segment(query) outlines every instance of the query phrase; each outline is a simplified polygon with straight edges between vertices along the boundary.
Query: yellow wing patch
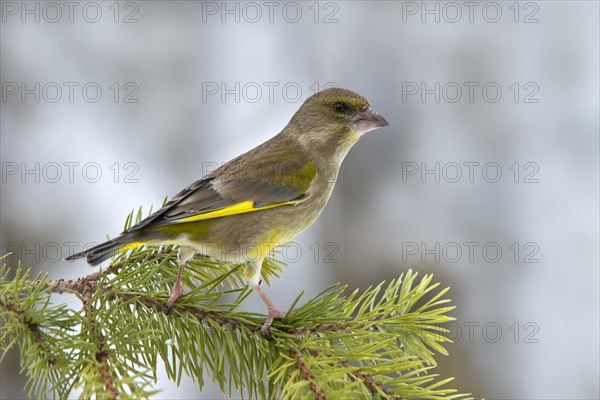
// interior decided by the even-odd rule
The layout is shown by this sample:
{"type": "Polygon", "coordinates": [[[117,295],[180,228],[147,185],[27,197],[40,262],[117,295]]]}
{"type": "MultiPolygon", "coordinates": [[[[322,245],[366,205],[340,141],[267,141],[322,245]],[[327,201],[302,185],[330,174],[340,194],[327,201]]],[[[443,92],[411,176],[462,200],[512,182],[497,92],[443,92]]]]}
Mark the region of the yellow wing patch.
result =
{"type": "Polygon", "coordinates": [[[179,223],[192,222],[216,218],[264,210],[286,205],[295,205],[305,200],[305,198],[279,203],[271,204],[260,207],[255,207],[253,201],[245,201],[220,209],[194,215],[176,220],[175,223],[179,223]]]}
{"type": "Polygon", "coordinates": [[[137,241],[135,242],[129,243],[124,245],[119,248],[118,252],[120,253],[143,245],[147,243],[145,242],[137,241]]]}

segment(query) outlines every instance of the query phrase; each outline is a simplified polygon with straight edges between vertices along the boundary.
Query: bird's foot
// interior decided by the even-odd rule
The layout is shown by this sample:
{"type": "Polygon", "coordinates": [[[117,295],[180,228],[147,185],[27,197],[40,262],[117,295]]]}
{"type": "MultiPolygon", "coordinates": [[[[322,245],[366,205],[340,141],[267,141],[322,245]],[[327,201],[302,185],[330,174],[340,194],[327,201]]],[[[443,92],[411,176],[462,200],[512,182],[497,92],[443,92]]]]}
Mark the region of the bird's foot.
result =
{"type": "Polygon", "coordinates": [[[268,336],[268,331],[274,320],[274,318],[283,318],[286,314],[286,312],[280,310],[273,306],[269,306],[268,311],[267,318],[261,328],[261,332],[263,336],[268,336]]]}
{"type": "Polygon", "coordinates": [[[181,283],[178,281],[176,281],[172,289],[171,295],[166,303],[166,308],[167,306],[168,313],[170,313],[173,305],[176,300],[183,295],[183,292],[181,287],[181,283]]]}

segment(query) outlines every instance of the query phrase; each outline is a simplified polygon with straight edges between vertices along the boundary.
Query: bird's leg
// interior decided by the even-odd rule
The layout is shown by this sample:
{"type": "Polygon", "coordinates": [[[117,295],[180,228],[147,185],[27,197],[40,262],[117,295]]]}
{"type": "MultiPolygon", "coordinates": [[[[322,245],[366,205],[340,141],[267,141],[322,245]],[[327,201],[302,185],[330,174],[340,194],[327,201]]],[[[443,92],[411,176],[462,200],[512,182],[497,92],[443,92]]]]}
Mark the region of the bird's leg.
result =
{"type": "Polygon", "coordinates": [[[266,335],[268,330],[272,323],[275,318],[280,318],[284,317],[286,313],[276,308],[257,283],[256,285],[252,285],[252,289],[258,294],[261,299],[265,304],[267,306],[268,312],[267,318],[263,325],[261,329],[262,334],[266,335]]]}
{"type": "Polygon", "coordinates": [[[168,300],[166,304],[167,308],[170,310],[174,303],[179,297],[183,295],[182,287],[181,282],[182,274],[185,264],[194,254],[194,250],[188,248],[180,247],[178,254],[179,267],[177,277],[172,289],[171,295],[168,300]]]}

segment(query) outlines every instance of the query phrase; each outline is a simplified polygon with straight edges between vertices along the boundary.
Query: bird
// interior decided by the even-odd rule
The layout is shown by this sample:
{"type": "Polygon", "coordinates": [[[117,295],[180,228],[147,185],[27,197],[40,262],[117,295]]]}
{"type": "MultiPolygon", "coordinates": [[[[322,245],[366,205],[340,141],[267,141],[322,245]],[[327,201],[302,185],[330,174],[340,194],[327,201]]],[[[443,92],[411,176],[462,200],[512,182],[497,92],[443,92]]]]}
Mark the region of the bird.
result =
{"type": "Polygon", "coordinates": [[[267,307],[267,317],[261,328],[263,335],[267,333],[275,318],[282,318],[285,314],[275,306],[260,287],[262,262],[274,248],[286,244],[312,224],[322,212],[332,193],[342,162],[350,150],[365,133],[389,125],[385,118],[376,112],[366,98],[350,90],[341,88],[328,88],[312,95],[302,104],[281,132],[265,142],[224,164],[176,194],[158,210],[112,239],[66,258],[70,261],[84,257],[90,265],[97,265],[117,254],[144,245],[178,245],[178,273],[166,305],[170,309],[183,292],[181,280],[186,262],[196,254],[233,264],[243,264],[243,277],[267,307]]]}

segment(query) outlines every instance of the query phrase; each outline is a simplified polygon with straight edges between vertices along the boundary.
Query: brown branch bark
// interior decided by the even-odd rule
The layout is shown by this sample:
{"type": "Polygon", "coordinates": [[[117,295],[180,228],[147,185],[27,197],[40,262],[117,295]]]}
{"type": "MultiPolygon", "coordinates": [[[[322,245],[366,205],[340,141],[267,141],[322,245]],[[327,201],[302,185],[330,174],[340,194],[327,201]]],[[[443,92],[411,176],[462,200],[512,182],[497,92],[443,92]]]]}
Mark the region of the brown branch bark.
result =
{"type": "Polygon", "coordinates": [[[73,285],[82,296],[82,300],[84,313],[91,328],[91,337],[95,340],[96,350],[96,359],[99,364],[99,372],[108,398],[115,400],[118,398],[118,393],[114,385],[114,377],[111,375],[108,363],[108,353],[105,347],[105,343],[104,336],[98,328],[95,318],[95,312],[90,302],[93,294],[97,287],[97,280],[100,276],[100,273],[96,273],[97,277],[94,281],[88,277],[77,280],[73,285]]]}
{"type": "MultiPolygon", "coordinates": [[[[114,379],[110,372],[108,365],[108,355],[107,351],[103,350],[96,353],[96,360],[100,363],[99,371],[107,394],[110,399],[118,399],[118,393],[114,385],[114,379]]],[[[104,338],[101,334],[99,337],[99,345],[103,346],[104,342],[104,338]]]]}
{"type": "Polygon", "coordinates": [[[296,368],[299,372],[303,380],[309,382],[310,391],[314,394],[315,400],[325,400],[326,398],[324,394],[319,390],[316,382],[313,375],[309,371],[300,354],[294,349],[290,347],[289,352],[290,356],[295,360],[295,364],[296,368]]]}
{"type": "Polygon", "coordinates": [[[23,324],[32,335],[36,343],[37,343],[45,357],[48,365],[55,365],[55,360],[49,349],[39,324],[35,323],[26,310],[14,303],[0,299],[0,308],[13,313],[17,315],[23,324]]]}
{"type": "MultiPolygon", "coordinates": [[[[211,320],[221,326],[229,326],[235,329],[245,328],[251,332],[260,333],[261,325],[253,324],[245,322],[233,317],[226,316],[218,312],[200,310],[196,308],[181,306],[176,303],[170,308],[164,302],[145,295],[125,293],[115,293],[112,287],[104,286],[102,289],[104,293],[108,293],[111,300],[120,299],[126,301],[135,300],[139,303],[158,312],[168,315],[175,311],[183,313],[189,313],[201,321],[211,320]]],[[[75,292],[83,296],[85,293],[96,289],[97,282],[101,276],[101,272],[96,272],[85,277],[74,280],[50,280],[45,283],[45,287],[51,288],[52,292],[62,294],[65,292],[75,292]]],[[[330,324],[319,324],[314,326],[298,328],[291,328],[283,332],[300,336],[317,333],[336,332],[348,329],[353,327],[360,329],[360,325],[352,323],[342,323],[338,325],[330,324]]],[[[112,265],[102,273],[107,274],[113,273],[120,268],[112,265]]],[[[272,337],[268,336],[264,338],[272,341],[272,337]]],[[[35,282],[39,285],[41,282],[35,282]]],[[[273,330],[277,328],[270,328],[273,330]]]]}
{"type": "MultiPolygon", "coordinates": [[[[366,388],[370,391],[372,395],[378,395],[382,392],[386,395],[388,399],[393,400],[401,400],[403,396],[396,395],[387,389],[371,375],[356,370],[351,372],[350,373],[351,377],[360,381],[364,384],[366,388]]],[[[314,357],[319,356],[320,352],[314,349],[302,349],[303,352],[306,351],[310,353],[314,357]]],[[[348,362],[344,361],[338,361],[337,364],[345,368],[352,367],[348,362]]]]}
{"type": "MultiPolygon", "coordinates": [[[[370,391],[372,395],[378,395],[382,392],[386,395],[388,399],[393,400],[401,400],[403,396],[396,395],[384,388],[385,387],[372,376],[359,371],[354,371],[350,373],[350,375],[364,384],[366,388],[370,391]]],[[[344,367],[348,367],[350,365],[346,362],[340,360],[339,364],[344,367]]]]}

